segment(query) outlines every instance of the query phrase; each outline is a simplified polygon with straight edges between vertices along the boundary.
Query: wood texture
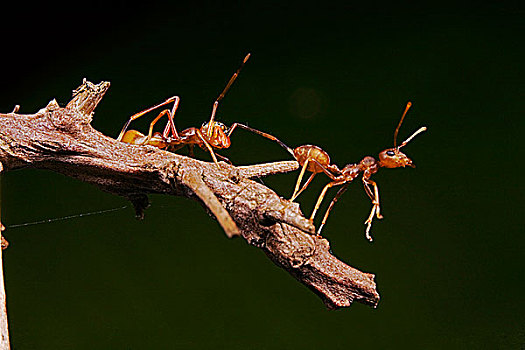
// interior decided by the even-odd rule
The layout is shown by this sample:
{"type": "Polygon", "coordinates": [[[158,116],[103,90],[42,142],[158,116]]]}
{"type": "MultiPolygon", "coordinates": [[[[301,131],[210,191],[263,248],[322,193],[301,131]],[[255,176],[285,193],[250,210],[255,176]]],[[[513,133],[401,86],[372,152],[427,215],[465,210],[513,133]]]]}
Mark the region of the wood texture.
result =
{"type": "Polygon", "coordinates": [[[95,185],[104,191],[125,197],[131,201],[135,207],[137,215],[142,216],[148,204],[147,194],[153,193],[188,197],[198,201],[219,221],[227,236],[232,237],[240,235],[250,244],[263,250],[271,260],[317,294],[329,308],[349,307],[354,300],[376,308],[379,298],[373,274],[362,272],[346,264],[330,254],[329,242],[325,238],[315,235],[315,227],[302,214],[297,204],[279,197],[274,191],[250,179],[298,169],[298,162],[292,161],[237,167],[221,162],[219,170],[216,165],[147,146],[136,146],[123,143],[104,135],[91,127],[93,111],[109,87],[109,83],[103,82],[97,85],[84,81],[65,108],[61,108],[54,100],[36,114],[26,115],[12,113],[0,115],[0,161],[5,171],[26,167],[31,167],[52,170],[95,185]]]}

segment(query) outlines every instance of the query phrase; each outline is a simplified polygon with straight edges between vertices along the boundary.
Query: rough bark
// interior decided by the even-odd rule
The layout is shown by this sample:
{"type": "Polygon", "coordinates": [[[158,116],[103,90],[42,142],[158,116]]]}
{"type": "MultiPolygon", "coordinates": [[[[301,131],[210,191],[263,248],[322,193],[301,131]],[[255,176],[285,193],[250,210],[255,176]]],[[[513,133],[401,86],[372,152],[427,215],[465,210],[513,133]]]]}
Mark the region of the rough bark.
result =
{"type": "Polygon", "coordinates": [[[219,222],[229,237],[240,235],[250,244],[263,250],[271,260],[319,295],[328,308],[349,307],[354,300],[375,307],[379,300],[373,274],[365,273],[347,265],[330,254],[329,242],[325,238],[315,235],[314,225],[302,215],[298,205],[280,197],[275,192],[250,178],[292,171],[298,169],[298,163],[292,161],[237,167],[221,162],[219,170],[216,164],[201,161],[149,146],[138,146],[126,144],[104,135],[91,127],[93,111],[109,87],[109,83],[103,82],[97,85],[85,81],[65,108],[61,108],[54,100],[35,114],[27,115],[12,113],[0,115],[0,161],[6,171],[26,167],[31,167],[52,170],[98,186],[102,190],[125,197],[133,203],[138,216],[142,216],[148,204],[147,194],[153,193],[188,197],[199,201],[219,222]]]}
{"type": "Polygon", "coordinates": [[[5,292],[3,272],[2,249],[0,249],[0,350],[9,350],[10,348],[9,336],[8,327],[8,322],[6,304],[6,296],[5,292]]]}

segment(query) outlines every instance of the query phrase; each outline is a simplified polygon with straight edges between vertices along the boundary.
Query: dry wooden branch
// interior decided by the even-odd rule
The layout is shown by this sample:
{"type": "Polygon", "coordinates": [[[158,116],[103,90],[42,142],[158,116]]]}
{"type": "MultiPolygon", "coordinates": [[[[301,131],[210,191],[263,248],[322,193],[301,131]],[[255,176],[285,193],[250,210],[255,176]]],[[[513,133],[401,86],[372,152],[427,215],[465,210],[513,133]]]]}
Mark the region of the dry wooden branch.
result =
{"type": "Polygon", "coordinates": [[[93,184],[105,191],[126,197],[133,203],[138,216],[142,216],[148,204],[147,194],[156,193],[188,197],[200,201],[217,219],[229,237],[240,235],[250,244],[260,248],[277,264],[319,295],[329,308],[348,307],[355,300],[375,307],[379,300],[373,275],[362,272],[345,264],[330,254],[329,242],[321,236],[316,236],[313,224],[302,215],[298,205],[278,196],[275,192],[250,178],[292,171],[298,168],[298,163],[291,161],[236,167],[220,162],[221,170],[215,164],[204,162],[148,146],[135,146],[119,142],[96,131],[90,124],[94,109],[109,87],[109,83],[103,82],[97,85],[84,81],[66,107],[61,109],[54,100],[34,115],[0,114],[0,161],[5,171],[25,167],[49,169],[93,184]]]}
{"type": "MultiPolygon", "coordinates": [[[[8,242],[4,238],[2,234],[5,228],[0,221],[0,236],[1,240],[0,259],[0,350],[10,350],[10,345],[8,327],[8,320],[7,313],[6,296],[4,283],[3,266],[3,262],[2,251],[8,247],[8,242]]],[[[1,163],[0,162],[0,174],[4,171],[1,163]]]]}

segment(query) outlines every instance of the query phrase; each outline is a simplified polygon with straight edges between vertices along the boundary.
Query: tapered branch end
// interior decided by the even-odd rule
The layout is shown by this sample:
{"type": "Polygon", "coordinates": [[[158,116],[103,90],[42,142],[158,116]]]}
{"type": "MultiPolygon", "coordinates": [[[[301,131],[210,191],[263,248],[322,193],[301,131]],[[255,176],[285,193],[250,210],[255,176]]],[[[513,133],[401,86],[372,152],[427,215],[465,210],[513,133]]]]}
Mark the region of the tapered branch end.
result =
{"type": "Polygon", "coordinates": [[[73,97],[71,101],[67,104],[66,108],[74,110],[87,115],[91,115],[98,104],[106,93],[110,86],[110,82],[103,81],[98,84],[94,84],[88,81],[84,77],[83,83],[78,88],[73,91],[73,97]]]}

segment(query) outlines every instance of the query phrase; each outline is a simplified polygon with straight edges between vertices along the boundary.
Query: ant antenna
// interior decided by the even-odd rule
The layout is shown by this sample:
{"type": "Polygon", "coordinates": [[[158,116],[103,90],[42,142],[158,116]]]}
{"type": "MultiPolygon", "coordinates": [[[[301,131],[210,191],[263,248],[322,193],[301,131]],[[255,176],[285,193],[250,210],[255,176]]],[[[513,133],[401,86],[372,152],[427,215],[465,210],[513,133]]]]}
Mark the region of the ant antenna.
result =
{"type": "Polygon", "coordinates": [[[237,70],[233,75],[227,84],[225,88],[221,93],[217,99],[216,98],[216,103],[220,102],[224,96],[238,76],[245,63],[247,62],[251,55],[251,53],[248,53],[245,57],[239,68],[237,70]]]}
{"type": "Polygon", "coordinates": [[[415,132],[408,138],[404,141],[403,142],[397,149],[401,149],[399,148],[403,147],[409,142],[417,135],[427,130],[427,128],[426,127],[422,127],[415,132]]]}
{"type": "Polygon", "coordinates": [[[295,158],[296,158],[296,156],[293,149],[288,146],[285,144],[280,140],[274,136],[260,131],[239,123],[236,123],[236,126],[267,138],[276,142],[282,147],[286,150],[295,158]]]}
{"type": "MultiPolygon", "coordinates": [[[[394,134],[394,148],[396,148],[396,143],[398,132],[408,111],[412,104],[410,101],[407,104],[403,114],[397,127],[394,134]]],[[[410,140],[406,141],[405,142],[405,143],[409,141],[410,140]]]]}
{"type": "Polygon", "coordinates": [[[210,120],[208,124],[208,136],[212,137],[211,136],[212,129],[211,126],[214,120],[214,119],[218,105],[218,104],[224,97],[226,93],[234,82],[238,76],[245,63],[247,62],[251,55],[251,53],[248,53],[245,57],[243,61],[240,66],[230,79],[226,86],[214,103],[212,113],[210,120]]]}

